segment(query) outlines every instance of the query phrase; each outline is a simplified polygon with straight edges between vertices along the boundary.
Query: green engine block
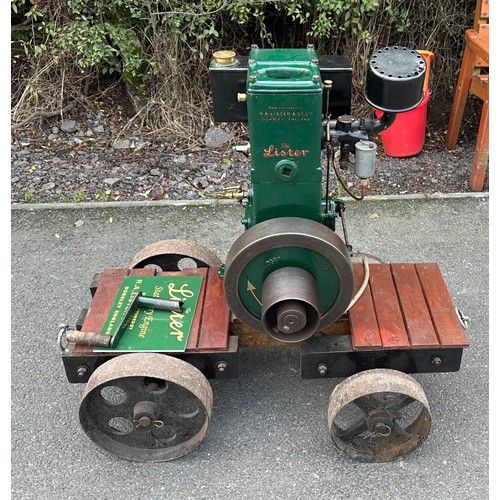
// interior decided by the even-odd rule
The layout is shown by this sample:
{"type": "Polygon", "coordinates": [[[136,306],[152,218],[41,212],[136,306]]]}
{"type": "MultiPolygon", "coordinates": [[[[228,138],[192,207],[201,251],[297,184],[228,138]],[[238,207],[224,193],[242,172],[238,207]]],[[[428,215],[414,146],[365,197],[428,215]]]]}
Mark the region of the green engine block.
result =
{"type": "Polygon", "coordinates": [[[252,188],[249,192],[243,223],[246,229],[266,220],[281,217],[302,217],[331,226],[333,216],[330,210],[325,211],[322,199],[322,178],[321,155],[322,129],[322,103],[323,89],[317,57],[313,48],[301,49],[267,49],[253,48],[249,54],[246,93],[252,158],[251,173],[252,188]]]}

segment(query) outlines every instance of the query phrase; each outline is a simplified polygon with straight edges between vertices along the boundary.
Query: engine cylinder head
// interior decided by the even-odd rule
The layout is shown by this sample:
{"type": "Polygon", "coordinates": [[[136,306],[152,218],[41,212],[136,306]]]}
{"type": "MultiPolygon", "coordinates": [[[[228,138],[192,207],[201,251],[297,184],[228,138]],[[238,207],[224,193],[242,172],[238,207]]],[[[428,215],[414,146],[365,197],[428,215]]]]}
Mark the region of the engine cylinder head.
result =
{"type": "Polygon", "coordinates": [[[317,298],[317,285],[313,276],[302,268],[286,267],[277,270],[270,274],[263,283],[262,304],[262,324],[264,329],[271,337],[282,342],[299,342],[312,336],[319,329],[320,315],[317,298]]]}

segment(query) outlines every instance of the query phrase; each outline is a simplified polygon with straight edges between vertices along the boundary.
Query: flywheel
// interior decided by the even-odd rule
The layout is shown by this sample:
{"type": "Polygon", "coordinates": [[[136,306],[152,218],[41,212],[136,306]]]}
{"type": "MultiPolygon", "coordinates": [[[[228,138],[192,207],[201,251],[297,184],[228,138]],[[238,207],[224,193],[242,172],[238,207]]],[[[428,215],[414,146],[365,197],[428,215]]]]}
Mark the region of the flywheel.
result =
{"type": "Polygon", "coordinates": [[[224,293],[229,306],[236,317],[251,328],[265,333],[282,342],[298,342],[308,338],[321,329],[331,324],[344,314],[352,298],[354,286],[352,266],[348,249],[339,236],[326,226],[308,219],[292,217],[286,217],[268,220],[251,227],[236,240],[229,251],[224,270],[224,293]]]}

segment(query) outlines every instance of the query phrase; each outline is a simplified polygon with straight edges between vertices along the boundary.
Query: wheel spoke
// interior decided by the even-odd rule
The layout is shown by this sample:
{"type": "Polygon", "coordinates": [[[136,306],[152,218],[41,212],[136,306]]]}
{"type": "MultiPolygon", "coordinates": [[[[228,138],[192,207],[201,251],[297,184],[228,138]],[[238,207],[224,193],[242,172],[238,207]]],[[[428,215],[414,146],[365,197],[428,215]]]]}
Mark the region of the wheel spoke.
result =
{"type": "Polygon", "coordinates": [[[399,394],[398,396],[384,405],[383,408],[393,413],[396,413],[408,406],[416,400],[410,396],[402,394],[399,394]]]}
{"type": "Polygon", "coordinates": [[[372,411],[378,409],[382,407],[384,403],[380,398],[379,394],[375,393],[373,394],[369,394],[365,396],[360,397],[353,401],[355,405],[359,407],[365,414],[367,414],[372,411]]]}
{"type": "Polygon", "coordinates": [[[392,427],[391,435],[396,438],[400,440],[410,440],[413,436],[405,430],[402,426],[397,423],[394,423],[392,427]]]}
{"type": "Polygon", "coordinates": [[[342,429],[338,428],[337,435],[339,438],[347,442],[351,441],[352,439],[366,431],[367,431],[367,427],[366,420],[363,418],[352,424],[348,427],[346,429],[342,429]]]}

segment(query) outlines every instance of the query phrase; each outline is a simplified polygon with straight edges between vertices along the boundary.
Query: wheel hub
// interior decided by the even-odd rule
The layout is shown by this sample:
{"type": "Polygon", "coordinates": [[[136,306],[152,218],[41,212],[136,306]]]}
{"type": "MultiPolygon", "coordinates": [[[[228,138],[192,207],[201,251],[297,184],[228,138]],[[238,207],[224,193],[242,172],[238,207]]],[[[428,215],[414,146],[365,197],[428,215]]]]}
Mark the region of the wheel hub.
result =
{"type": "Polygon", "coordinates": [[[157,406],[154,402],[146,401],[142,401],[137,403],[136,403],[133,409],[133,419],[139,426],[143,427],[147,427],[157,420],[157,406]]]}
{"type": "Polygon", "coordinates": [[[377,409],[370,412],[366,417],[366,422],[368,430],[372,432],[376,433],[380,435],[386,436],[390,435],[392,431],[392,427],[394,423],[394,417],[391,412],[385,410],[381,410],[377,409]]]}

